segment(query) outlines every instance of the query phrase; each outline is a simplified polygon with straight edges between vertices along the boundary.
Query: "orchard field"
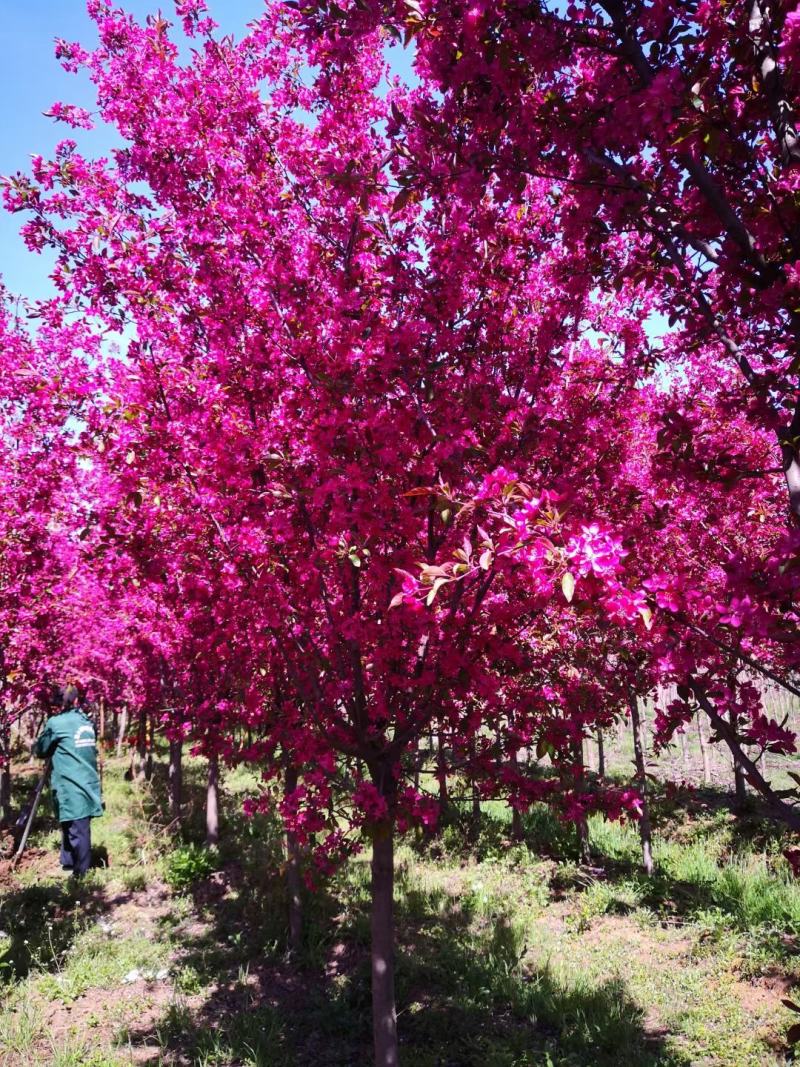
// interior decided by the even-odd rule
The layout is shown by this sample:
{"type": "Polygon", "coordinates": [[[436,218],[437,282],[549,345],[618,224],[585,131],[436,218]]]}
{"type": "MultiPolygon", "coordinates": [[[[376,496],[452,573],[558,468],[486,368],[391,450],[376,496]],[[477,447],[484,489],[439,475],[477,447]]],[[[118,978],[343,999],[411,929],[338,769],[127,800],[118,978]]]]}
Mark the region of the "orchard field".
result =
{"type": "Polygon", "coordinates": [[[791,1063],[800,1047],[800,39],[799,0],[253,0],[4,1],[0,79],[0,270],[0,1057],[3,1063],[607,1067],[713,1067],[791,1063]]]}
{"type": "MultiPolygon", "coordinates": [[[[780,854],[787,837],[762,819],[752,803],[745,815],[731,813],[732,793],[702,786],[669,801],[659,785],[654,796],[656,875],[644,876],[636,828],[590,821],[591,865],[579,864],[575,834],[542,806],[526,815],[517,840],[505,805],[484,803],[477,825],[468,792],[453,780],[451,809],[436,836],[409,838],[397,855],[398,1006],[403,1035],[401,1055],[426,1067],[562,1065],[763,1065],[784,1063],[791,1013],[781,1005],[800,978],[800,892],[780,854]]],[[[164,816],[168,784],[161,752],[149,780],[124,778],[131,761],[110,756],[105,765],[107,814],[94,826],[98,867],[78,890],[66,885],[57,864],[52,820],[38,819],[34,842],[15,878],[3,881],[0,1038],[4,1065],[200,1064],[350,1067],[370,1060],[368,866],[361,856],[305,901],[305,930],[299,954],[290,957],[281,827],[267,816],[242,817],[241,801],[256,785],[249,771],[230,772],[221,787],[222,833],[218,848],[205,849],[205,769],[197,759],[187,763],[186,825],[179,835],[164,816]]],[[[30,784],[30,768],[20,765],[19,784],[30,784]]]]}

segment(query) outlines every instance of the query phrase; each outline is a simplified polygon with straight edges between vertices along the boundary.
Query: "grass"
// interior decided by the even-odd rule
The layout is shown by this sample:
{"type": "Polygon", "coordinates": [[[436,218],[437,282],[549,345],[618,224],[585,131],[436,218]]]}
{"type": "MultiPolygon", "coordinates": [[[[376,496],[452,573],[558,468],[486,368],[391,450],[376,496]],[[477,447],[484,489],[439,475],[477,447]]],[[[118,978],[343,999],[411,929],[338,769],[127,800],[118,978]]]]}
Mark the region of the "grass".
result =
{"type": "Polygon", "coordinates": [[[149,940],[133,933],[128,936],[120,936],[113,931],[107,933],[99,927],[88,927],[75,940],[63,964],[53,973],[41,976],[37,984],[38,992],[51,1001],[58,1000],[69,1003],[94,988],[112,988],[121,984],[133,971],[145,975],[155,975],[167,967],[169,960],[168,947],[162,942],[149,940]]]}
{"type": "Polygon", "coordinates": [[[286,1050],[284,1022],[273,1008],[242,1000],[237,1011],[230,1020],[216,1026],[198,1025],[193,1013],[183,1000],[177,998],[169,1006],[156,1030],[159,1046],[166,1051],[179,1051],[197,1066],[236,1064],[245,1067],[261,1067],[268,1064],[272,1067],[288,1067],[293,1062],[286,1050]]]}
{"type": "MultiPolygon", "coordinates": [[[[403,1062],[418,1067],[691,1067],[762,1067],[783,1062],[782,1035],[789,1020],[779,996],[799,981],[800,890],[781,855],[784,837],[761,821],[734,819],[712,794],[677,800],[655,797],[656,875],[648,880],[640,871],[637,828],[591,820],[592,869],[578,866],[574,831],[537,807],[524,819],[524,841],[511,841],[509,813],[502,804],[485,803],[479,829],[455,808],[434,839],[408,838],[397,850],[397,989],[403,1062]]],[[[187,760],[187,819],[182,837],[164,830],[166,780],[162,767],[148,784],[124,782],[121,764],[112,763],[106,774],[107,817],[94,824],[95,843],[106,850],[111,863],[75,889],[46,856],[30,864],[0,902],[0,982],[6,994],[0,1009],[0,1061],[11,1066],[33,1062],[103,1067],[138,1061],[159,1064],[351,1067],[370,1062],[369,866],[363,853],[306,901],[302,958],[288,962],[280,833],[269,817],[243,818],[239,802],[256,780],[244,769],[228,775],[223,794],[223,837],[217,853],[202,847],[202,765],[187,760]]],[[[32,845],[53,850],[57,838],[43,816],[32,845]]]]}
{"type": "Polygon", "coordinates": [[[41,1035],[43,1026],[43,1018],[40,1006],[32,1002],[26,997],[17,993],[6,1001],[0,1014],[0,1047],[8,1054],[15,1054],[21,1058],[28,1057],[41,1035]]]}
{"type": "Polygon", "coordinates": [[[91,1040],[75,1035],[71,1035],[60,1041],[49,1041],[49,1061],[50,1067],[120,1067],[126,1061],[112,1051],[93,1048],[91,1040]]]}
{"type": "Polygon", "coordinates": [[[180,844],[169,852],[165,858],[164,869],[165,880],[173,889],[182,890],[190,888],[218,869],[219,863],[218,850],[214,848],[207,848],[193,841],[180,844]]]}
{"type": "Polygon", "coordinates": [[[655,876],[649,880],[639,872],[639,842],[636,828],[593,819],[590,830],[593,849],[604,862],[616,864],[615,882],[598,888],[594,892],[613,901],[617,892],[627,895],[629,904],[651,908],[658,915],[691,918],[715,912],[724,917],[727,923],[742,932],[778,933],[794,936],[800,935],[800,885],[777,848],[760,848],[746,842],[737,846],[734,841],[734,819],[728,814],[697,818],[688,836],[684,825],[672,836],[661,835],[654,846],[655,876]]]}

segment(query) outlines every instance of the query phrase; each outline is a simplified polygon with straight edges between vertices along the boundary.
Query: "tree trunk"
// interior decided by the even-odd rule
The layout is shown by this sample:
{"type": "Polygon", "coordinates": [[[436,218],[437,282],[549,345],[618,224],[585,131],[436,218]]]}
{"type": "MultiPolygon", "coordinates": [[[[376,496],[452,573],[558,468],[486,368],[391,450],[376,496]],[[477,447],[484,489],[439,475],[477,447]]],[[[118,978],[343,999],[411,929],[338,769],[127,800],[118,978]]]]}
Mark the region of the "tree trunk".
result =
{"type": "Polygon", "coordinates": [[[154,740],[155,724],[155,717],[151,714],[147,722],[147,742],[146,755],[144,769],[144,778],[149,781],[152,779],[153,769],[154,740]]]}
{"type": "Polygon", "coordinates": [[[767,764],[766,750],[765,749],[760,752],[758,763],[758,768],[761,775],[762,775],[766,780],[769,772],[767,764]]]}
{"type": "MultiPolygon", "coordinates": [[[[289,931],[289,951],[294,956],[298,955],[302,948],[303,913],[302,908],[302,884],[300,864],[300,846],[295,832],[287,829],[286,836],[287,865],[286,871],[287,883],[289,931]]],[[[286,768],[285,781],[285,795],[292,793],[297,787],[297,771],[291,766],[286,768]]]]}
{"type": "Polygon", "coordinates": [[[652,837],[648,795],[648,786],[646,774],[645,749],[643,733],[643,726],[639,711],[639,703],[636,695],[632,691],[629,695],[629,702],[632,726],[637,785],[640,793],[642,806],[642,813],[639,823],[639,830],[642,849],[642,856],[643,868],[648,876],[653,873],[652,844],[652,837]]]}
{"type": "Polygon", "coordinates": [[[476,830],[479,828],[481,820],[481,812],[480,793],[476,784],[473,780],[472,785],[472,821],[476,830]]]}
{"type": "MultiPolygon", "coordinates": [[[[741,811],[745,809],[747,804],[747,795],[746,782],[739,754],[731,747],[731,753],[733,765],[735,800],[735,806],[736,810],[741,811]]],[[[733,731],[738,735],[738,717],[734,711],[730,711],[730,720],[733,731]]]]}
{"type": "Polygon", "coordinates": [[[182,816],[182,751],[183,743],[181,739],[169,741],[169,763],[168,772],[170,803],[170,815],[173,820],[180,820],[182,816]]]}
{"type": "Polygon", "coordinates": [[[0,776],[0,825],[5,827],[11,825],[13,819],[13,815],[11,799],[12,793],[11,784],[11,771],[9,762],[4,762],[0,776]]]}
{"type": "Polygon", "coordinates": [[[374,827],[371,872],[371,956],[372,1002],[375,1058],[375,1067],[397,1067],[399,1061],[394,984],[394,948],[393,893],[394,883],[393,824],[390,819],[374,827]]]}
{"type": "Polygon", "coordinates": [[[587,867],[591,862],[591,853],[589,839],[588,823],[585,817],[581,817],[576,822],[576,833],[579,862],[587,867]]]}
{"type": "MultiPolygon", "coordinates": [[[[576,832],[578,848],[578,857],[581,864],[588,865],[591,861],[591,855],[589,839],[588,819],[582,815],[576,822],[576,832]]],[[[573,756],[575,764],[573,778],[575,788],[582,788],[585,778],[585,768],[583,760],[583,737],[575,743],[573,756]]]]}
{"type": "Polygon", "coordinates": [[[729,721],[720,716],[699,685],[692,685],[693,691],[702,709],[706,713],[719,736],[726,742],[731,752],[740,762],[743,772],[752,788],[762,797],[771,810],[774,816],[796,831],[800,829],[800,811],[785,802],[772,788],[760,772],[756,764],[743,750],[740,742],[729,721]]]}
{"type": "Polygon", "coordinates": [[[99,701],[99,738],[101,747],[105,740],[106,730],[106,713],[105,700],[101,697],[99,701]]]}
{"type": "Polygon", "coordinates": [[[119,759],[122,755],[128,724],[128,709],[127,705],[123,705],[121,715],[117,740],[116,754],[119,759]]]}
{"type": "Polygon", "coordinates": [[[206,846],[217,846],[219,839],[219,814],[218,781],[219,772],[218,757],[214,755],[208,761],[207,793],[206,804],[206,846]]]}
{"type": "Polygon", "coordinates": [[[139,716],[136,751],[137,755],[137,761],[135,771],[135,776],[137,780],[143,780],[145,776],[146,744],[146,723],[144,711],[140,711],[139,716]]]}
{"type": "Polygon", "coordinates": [[[441,813],[444,815],[449,804],[449,796],[446,769],[446,763],[442,749],[442,738],[440,733],[438,742],[437,759],[437,774],[439,782],[439,798],[441,813]]]}
{"type": "MultiPolygon", "coordinates": [[[[513,840],[518,841],[522,841],[524,836],[523,822],[521,812],[516,806],[512,806],[511,813],[511,835],[513,840]]],[[[514,752],[511,758],[515,772],[518,772],[519,766],[519,760],[518,753],[514,752]]]]}
{"type": "Polygon", "coordinates": [[[687,740],[685,730],[681,729],[678,735],[681,753],[681,760],[682,770],[685,775],[687,771],[688,763],[688,759],[687,740]]]}
{"type": "Polygon", "coordinates": [[[522,815],[520,811],[517,807],[512,807],[511,833],[512,837],[515,841],[522,841],[524,837],[524,829],[522,815]]]}
{"type": "Polygon", "coordinates": [[[12,808],[11,799],[12,795],[11,784],[11,736],[9,723],[4,723],[0,736],[0,825],[9,826],[12,821],[12,808]]]}
{"type": "Polygon", "coordinates": [[[746,808],[747,804],[747,795],[746,780],[740,760],[733,754],[732,756],[733,764],[735,795],[735,808],[740,811],[746,808]]]}
{"type": "Polygon", "coordinates": [[[697,727],[699,743],[701,752],[703,772],[703,781],[705,785],[709,785],[711,781],[710,761],[707,741],[702,726],[702,720],[699,715],[697,718],[697,727]]]}
{"type": "Polygon", "coordinates": [[[598,775],[601,779],[605,777],[606,770],[605,761],[604,736],[602,728],[598,728],[597,733],[598,767],[598,775]]]}
{"type": "Polygon", "coordinates": [[[586,737],[582,743],[582,750],[584,767],[594,773],[596,769],[595,764],[595,757],[590,738],[586,737]]]}

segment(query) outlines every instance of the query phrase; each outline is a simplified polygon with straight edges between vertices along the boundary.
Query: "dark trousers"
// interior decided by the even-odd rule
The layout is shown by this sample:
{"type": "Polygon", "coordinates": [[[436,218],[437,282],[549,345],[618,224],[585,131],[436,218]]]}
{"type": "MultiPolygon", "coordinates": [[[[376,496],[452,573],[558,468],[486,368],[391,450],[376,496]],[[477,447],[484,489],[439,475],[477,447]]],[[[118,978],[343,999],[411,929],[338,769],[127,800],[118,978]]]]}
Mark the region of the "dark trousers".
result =
{"type": "Polygon", "coordinates": [[[91,819],[87,817],[77,820],[65,821],[61,823],[62,835],[62,842],[60,858],[61,866],[66,870],[71,870],[76,877],[83,875],[90,868],[91,854],[91,819]]]}

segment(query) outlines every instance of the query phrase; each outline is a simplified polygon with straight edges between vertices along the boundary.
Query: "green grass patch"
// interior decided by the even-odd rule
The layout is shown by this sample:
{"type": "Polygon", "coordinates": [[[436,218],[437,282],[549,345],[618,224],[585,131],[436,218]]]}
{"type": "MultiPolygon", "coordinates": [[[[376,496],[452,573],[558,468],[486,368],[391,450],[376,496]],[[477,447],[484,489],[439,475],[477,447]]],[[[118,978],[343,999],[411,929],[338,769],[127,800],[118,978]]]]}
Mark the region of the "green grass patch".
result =
{"type": "MultiPolygon", "coordinates": [[[[637,827],[590,820],[591,868],[578,864],[575,830],[538,805],[522,819],[522,840],[514,840],[509,809],[499,802],[484,804],[476,822],[467,789],[453,783],[454,802],[436,836],[411,835],[397,846],[397,987],[402,1061],[418,1067],[665,1067],[763,1067],[780,1062],[781,1016],[777,997],[742,998],[742,983],[763,973],[800,976],[791,944],[800,933],[800,890],[781,855],[786,836],[752,816],[737,819],[714,797],[654,800],[656,875],[647,879],[641,871],[637,827]]],[[[76,889],[58,875],[44,877],[34,864],[0,903],[0,977],[6,996],[0,1015],[0,1046],[18,1063],[41,1062],[115,1067],[146,1047],[165,1063],[343,1067],[370,1062],[369,915],[369,856],[364,852],[315,893],[305,895],[304,947],[298,959],[287,961],[286,896],[280,826],[268,815],[245,819],[240,802],[258,783],[252,770],[225,772],[221,788],[222,838],[217,851],[204,848],[204,763],[186,759],[186,819],[180,830],[168,820],[166,767],[157,763],[150,782],[125,782],[123,761],[108,761],[105,817],[93,823],[95,845],[107,852],[109,864],[76,889]],[[122,990],[133,973],[141,999],[115,1003],[113,1030],[106,1019],[89,1019],[86,1031],[46,1043],[46,1020],[96,990],[122,990]],[[170,996],[155,1017],[144,1012],[149,980],[163,972],[159,997],[170,996]],[[142,908],[150,908],[146,926],[136,925],[142,908]]],[[[45,818],[37,827],[33,845],[54,850],[58,839],[45,818]]]]}
{"type": "Polygon", "coordinates": [[[191,842],[179,844],[166,854],[164,868],[164,878],[174,890],[182,891],[190,888],[218,869],[220,863],[218,850],[191,842]]]}

